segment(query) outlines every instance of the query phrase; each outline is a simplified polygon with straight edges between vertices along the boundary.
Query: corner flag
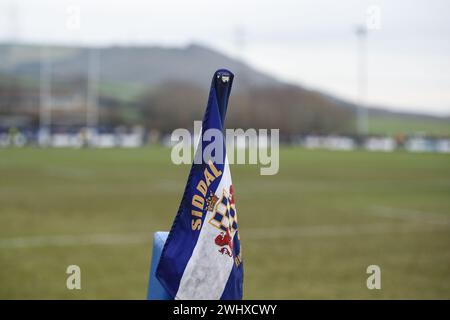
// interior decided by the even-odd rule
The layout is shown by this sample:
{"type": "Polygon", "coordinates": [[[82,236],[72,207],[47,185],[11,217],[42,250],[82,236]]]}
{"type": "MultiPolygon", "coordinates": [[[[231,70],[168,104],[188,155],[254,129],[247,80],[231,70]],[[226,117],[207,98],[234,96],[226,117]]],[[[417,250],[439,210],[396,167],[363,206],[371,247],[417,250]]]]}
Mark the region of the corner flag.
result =
{"type": "Polygon", "coordinates": [[[201,161],[194,161],[188,179],[179,209],[162,252],[156,273],[157,278],[172,297],[176,299],[242,299],[243,268],[238,229],[238,219],[234,198],[234,193],[226,151],[225,140],[223,134],[226,111],[234,75],[230,71],[222,69],[215,72],[212,80],[208,103],[204,117],[202,127],[201,138],[197,149],[196,160],[201,156],[201,161]],[[205,158],[201,152],[218,141],[211,141],[203,138],[208,129],[215,129],[221,131],[221,141],[220,150],[215,150],[215,156],[205,158]]]}

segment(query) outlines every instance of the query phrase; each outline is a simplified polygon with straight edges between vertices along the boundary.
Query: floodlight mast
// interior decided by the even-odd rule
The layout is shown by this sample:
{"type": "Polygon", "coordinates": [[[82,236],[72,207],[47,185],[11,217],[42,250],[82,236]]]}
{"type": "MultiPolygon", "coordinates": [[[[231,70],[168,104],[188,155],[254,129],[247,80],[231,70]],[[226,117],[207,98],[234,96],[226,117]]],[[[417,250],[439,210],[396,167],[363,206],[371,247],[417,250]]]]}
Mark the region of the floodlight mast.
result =
{"type": "Polygon", "coordinates": [[[51,95],[51,78],[52,68],[50,55],[47,49],[42,45],[40,55],[41,55],[40,60],[40,98],[39,121],[39,127],[41,132],[44,132],[46,130],[50,130],[51,124],[51,106],[52,102],[51,95]]]}
{"type": "Polygon", "coordinates": [[[357,37],[357,130],[358,134],[362,136],[366,136],[369,130],[368,115],[368,111],[366,103],[367,96],[368,78],[368,73],[367,58],[368,54],[367,49],[367,28],[361,25],[356,28],[355,32],[357,37]]]}
{"type": "Polygon", "coordinates": [[[89,139],[91,143],[94,138],[95,134],[97,130],[99,118],[98,101],[98,92],[99,70],[99,49],[95,48],[90,48],[88,55],[88,84],[87,93],[86,116],[86,122],[89,133],[89,139]]]}

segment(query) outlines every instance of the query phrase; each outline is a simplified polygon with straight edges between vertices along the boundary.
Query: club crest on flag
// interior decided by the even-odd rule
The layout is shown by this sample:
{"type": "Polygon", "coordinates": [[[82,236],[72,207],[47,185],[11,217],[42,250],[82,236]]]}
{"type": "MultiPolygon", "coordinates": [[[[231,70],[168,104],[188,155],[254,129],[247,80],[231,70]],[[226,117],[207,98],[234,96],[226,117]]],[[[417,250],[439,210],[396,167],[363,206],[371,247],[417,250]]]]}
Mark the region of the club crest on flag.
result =
{"type": "Polygon", "coordinates": [[[233,239],[237,231],[237,214],[234,202],[233,187],[231,184],[228,193],[225,189],[220,200],[215,196],[213,198],[214,206],[212,212],[212,217],[209,221],[209,223],[219,230],[220,234],[215,239],[215,244],[221,247],[218,251],[222,254],[226,254],[231,257],[233,257],[232,248],[233,250],[233,239]]]}

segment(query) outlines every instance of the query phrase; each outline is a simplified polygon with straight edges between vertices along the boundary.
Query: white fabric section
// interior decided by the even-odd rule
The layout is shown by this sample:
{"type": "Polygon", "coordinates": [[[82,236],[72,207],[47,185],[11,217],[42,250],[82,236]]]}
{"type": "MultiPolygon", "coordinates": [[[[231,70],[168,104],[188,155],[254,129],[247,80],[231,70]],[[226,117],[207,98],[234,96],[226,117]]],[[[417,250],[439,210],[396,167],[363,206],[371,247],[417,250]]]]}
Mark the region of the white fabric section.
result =
{"type": "MultiPolygon", "coordinates": [[[[220,230],[210,224],[209,221],[212,217],[213,213],[208,211],[203,223],[196,246],[193,251],[192,255],[185,269],[175,298],[185,300],[190,299],[194,300],[211,299],[220,299],[227,282],[234,263],[233,258],[225,254],[219,252],[220,247],[215,244],[215,238],[220,234],[220,230]]],[[[215,192],[216,196],[220,199],[224,189],[229,190],[231,183],[232,184],[229,166],[228,159],[226,156],[225,160],[224,171],[218,187],[215,192]]]]}

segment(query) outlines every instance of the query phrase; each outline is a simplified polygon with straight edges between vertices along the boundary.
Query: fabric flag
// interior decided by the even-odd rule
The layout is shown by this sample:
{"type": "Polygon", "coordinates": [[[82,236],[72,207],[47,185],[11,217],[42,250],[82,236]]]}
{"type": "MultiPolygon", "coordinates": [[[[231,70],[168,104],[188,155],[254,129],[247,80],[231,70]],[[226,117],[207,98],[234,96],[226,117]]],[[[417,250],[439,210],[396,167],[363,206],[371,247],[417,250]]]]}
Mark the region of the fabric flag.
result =
{"type": "Polygon", "coordinates": [[[212,80],[208,103],[202,124],[201,136],[195,157],[179,209],[162,252],[156,273],[158,279],[172,297],[176,299],[222,299],[227,300],[242,299],[243,268],[238,229],[238,218],[234,198],[234,193],[226,151],[224,135],[224,121],[234,76],[230,71],[222,69],[215,72],[212,80]],[[204,148],[211,148],[211,143],[218,143],[212,138],[207,139],[205,134],[210,128],[221,134],[220,148],[211,153],[212,157],[206,158],[201,156],[204,148]]]}

